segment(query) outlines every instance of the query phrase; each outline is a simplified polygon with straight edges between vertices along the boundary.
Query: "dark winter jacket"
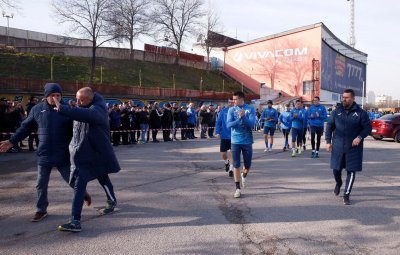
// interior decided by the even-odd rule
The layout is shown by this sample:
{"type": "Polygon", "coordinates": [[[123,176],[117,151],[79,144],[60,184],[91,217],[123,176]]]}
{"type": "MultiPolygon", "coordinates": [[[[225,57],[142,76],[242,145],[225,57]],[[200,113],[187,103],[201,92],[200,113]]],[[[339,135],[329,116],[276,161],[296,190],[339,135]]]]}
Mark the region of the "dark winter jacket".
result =
{"type": "Polygon", "coordinates": [[[164,110],[163,116],[161,118],[161,123],[163,128],[170,128],[172,126],[173,120],[173,115],[171,110],[166,108],[164,110]]]}
{"type": "Polygon", "coordinates": [[[362,171],[363,147],[363,139],[368,136],[371,131],[371,124],[367,112],[362,109],[355,102],[348,111],[340,104],[336,109],[332,111],[331,115],[327,122],[325,139],[328,144],[332,142],[331,167],[333,169],[339,170],[343,167],[342,160],[344,160],[346,171],[362,171]],[[357,137],[361,138],[361,143],[355,147],[352,146],[352,142],[357,137]]]}
{"type": "Polygon", "coordinates": [[[73,135],[69,148],[71,159],[71,176],[70,183],[73,179],[72,177],[78,176],[82,178],[87,182],[109,173],[114,173],[119,172],[120,167],[110,142],[110,129],[108,119],[108,111],[103,97],[99,94],[95,93],[92,103],[86,107],[76,107],[72,108],[68,106],[64,105],[59,108],[59,113],[74,120],[73,135]]]}
{"type": "Polygon", "coordinates": [[[160,115],[161,115],[158,111],[158,109],[153,108],[150,112],[150,120],[149,122],[150,128],[157,129],[159,129],[161,126],[161,120],[160,115]]]}
{"type": "Polygon", "coordinates": [[[210,113],[205,110],[201,110],[199,113],[199,118],[200,124],[204,125],[205,124],[209,124],[210,120],[210,113]]]}
{"type": "Polygon", "coordinates": [[[68,145],[71,140],[72,134],[72,119],[59,113],[53,109],[53,106],[49,105],[46,101],[40,103],[33,107],[28,116],[22,123],[21,126],[11,138],[10,141],[15,144],[27,137],[31,132],[35,131],[35,122],[38,126],[39,144],[37,152],[39,157],[38,162],[39,165],[51,167],[56,166],[63,166],[69,164],[69,156],[68,145]]]}
{"type": "Polygon", "coordinates": [[[109,114],[110,122],[110,126],[111,130],[118,130],[121,126],[121,113],[119,109],[117,110],[113,109],[109,114]]]}
{"type": "Polygon", "coordinates": [[[183,127],[187,125],[188,123],[188,116],[186,112],[187,111],[180,111],[180,116],[181,124],[183,127]]]}
{"type": "Polygon", "coordinates": [[[145,111],[141,111],[137,113],[138,115],[138,120],[139,124],[148,124],[149,120],[149,112],[145,111]]]}

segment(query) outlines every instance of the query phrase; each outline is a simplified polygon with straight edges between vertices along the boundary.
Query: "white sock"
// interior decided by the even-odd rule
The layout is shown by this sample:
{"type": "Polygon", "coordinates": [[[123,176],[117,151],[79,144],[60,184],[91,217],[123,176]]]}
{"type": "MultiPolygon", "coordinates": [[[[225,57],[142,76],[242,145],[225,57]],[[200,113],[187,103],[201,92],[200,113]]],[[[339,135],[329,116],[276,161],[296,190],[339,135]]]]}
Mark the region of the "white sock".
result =
{"type": "Polygon", "coordinates": [[[317,151],[313,150],[311,151],[314,153],[317,151]]]}
{"type": "Polygon", "coordinates": [[[316,154],[320,153],[318,152],[320,151],[315,151],[316,154]]]}
{"type": "Polygon", "coordinates": [[[229,171],[233,171],[233,164],[231,164],[229,170],[229,171]]]}
{"type": "Polygon", "coordinates": [[[229,160],[224,160],[224,162],[225,164],[229,164],[229,160]]]}

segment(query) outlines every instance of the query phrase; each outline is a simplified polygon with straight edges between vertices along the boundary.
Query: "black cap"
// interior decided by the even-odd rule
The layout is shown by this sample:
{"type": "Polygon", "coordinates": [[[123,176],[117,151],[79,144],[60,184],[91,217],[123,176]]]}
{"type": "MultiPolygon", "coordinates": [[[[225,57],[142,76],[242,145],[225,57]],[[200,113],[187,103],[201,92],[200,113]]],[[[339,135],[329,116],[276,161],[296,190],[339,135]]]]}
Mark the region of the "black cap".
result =
{"type": "Polygon", "coordinates": [[[268,104],[273,104],[272,100],[268,100],[267,103],[268,104]]]}

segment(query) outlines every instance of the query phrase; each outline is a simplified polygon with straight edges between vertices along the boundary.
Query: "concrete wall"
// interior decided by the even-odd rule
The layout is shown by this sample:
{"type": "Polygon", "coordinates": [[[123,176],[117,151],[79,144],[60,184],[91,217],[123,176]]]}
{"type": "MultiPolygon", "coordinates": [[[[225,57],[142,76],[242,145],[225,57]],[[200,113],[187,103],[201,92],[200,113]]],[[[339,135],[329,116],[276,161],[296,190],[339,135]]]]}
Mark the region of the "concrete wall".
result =
{"type": "MultiPolygon", "coordinates": [[[[82,57],[92,57],[92,48],[90,47],[57,46],[55,47],[16,47],[19,52],[34,53],[40,54],[57,55],[73,56],[82,57]]],[[[137,50],[133,50],[133,59],[137,60],[162,63],[171,64],[175,64],[175,57],[137,50]]],[[[96,56],[99,57],[114,59],[130,59],[129,49],[116,48],[106,47],[99,47],[96,52],[96,56]]],[[[205,70],[207,69],[207,63],[203,62],[197,62],[180,59],[179,60],[178,64],[184,66],[192,67],[205,70]]]]}
{"type": "MultiPolygon", "coordinates": [[[[28,41],[35,41],[47,43],[52,44],[59,44],[77,46],[91,46],[91,40],[73,38],[65,36],[56,35],[32,31],[13,28],[9,28],[10,42],[15,42],[10,45],[19,46],[23,45],[26,46],[34,46],[28,41]],[[20,44],[17,42],[24,42],[28,44],[20,44]]],[[[0,26],[0,36],[6,38],[7,36],[7,27],[0,26]]],[[[31,42],[34,43],[36,42],[31,42]]]]}

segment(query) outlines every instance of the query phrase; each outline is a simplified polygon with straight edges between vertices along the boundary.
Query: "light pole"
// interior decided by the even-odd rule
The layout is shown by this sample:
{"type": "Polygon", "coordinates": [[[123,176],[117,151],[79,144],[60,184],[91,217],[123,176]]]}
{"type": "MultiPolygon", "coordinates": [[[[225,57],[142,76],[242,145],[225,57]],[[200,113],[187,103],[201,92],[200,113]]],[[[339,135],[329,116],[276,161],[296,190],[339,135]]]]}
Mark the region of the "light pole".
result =
{"type": "Polygon", "coordinates": [[[9,14],[7,14],[4,10],[2,13],[3,17],[7,18],[7,45],[9,45],[9,20],[11,17],[12,19],[14,15],[13,13],[9,14]]]}

